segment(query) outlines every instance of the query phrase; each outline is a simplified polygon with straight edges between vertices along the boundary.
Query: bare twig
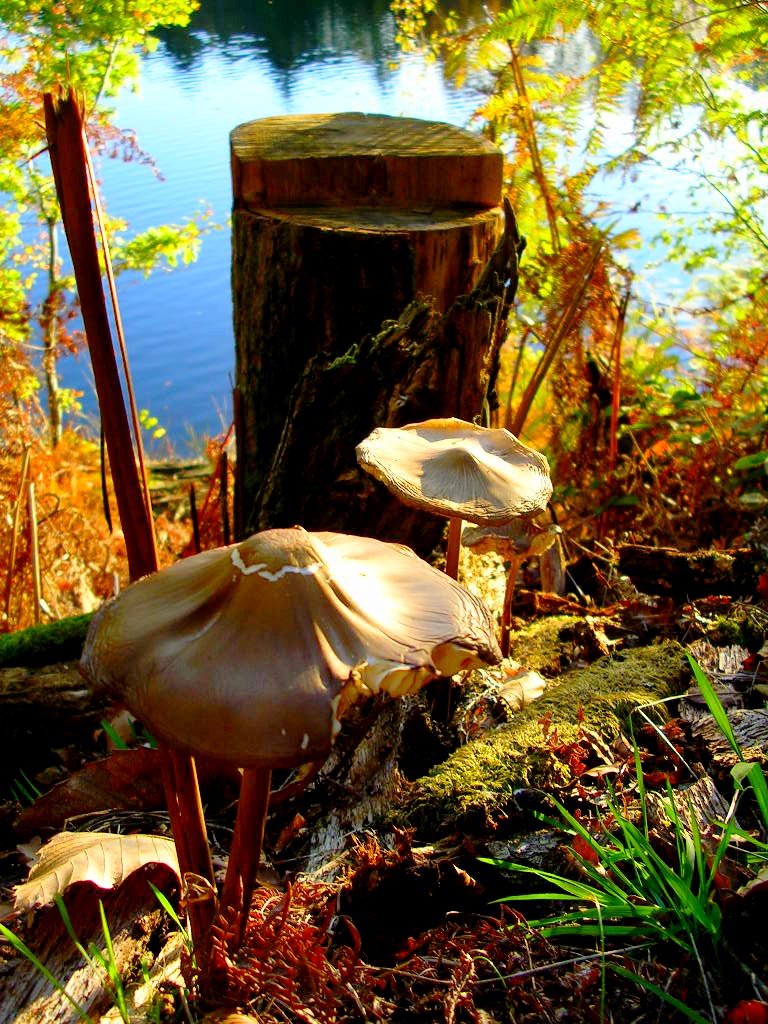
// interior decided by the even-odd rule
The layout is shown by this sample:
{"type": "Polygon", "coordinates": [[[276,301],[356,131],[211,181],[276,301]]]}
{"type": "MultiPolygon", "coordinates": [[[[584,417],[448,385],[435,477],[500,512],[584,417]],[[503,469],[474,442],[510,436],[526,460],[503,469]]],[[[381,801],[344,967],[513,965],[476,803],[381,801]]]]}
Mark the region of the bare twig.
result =
{"type": "MultiPolygon", "coordinates": [[[[44,94],[46,129],[57,194],[72,261],[93,370],[107,450],[132,580],[153,572],[159,568],[148,492],[140,482],[112,339],[99,262],[89,184],[87,147],[83,125],[82,104],[71,89],[67,96],[44,94]]],[[[193,758],[161,746],[163,777],[182,874],[198,874],[215,883],[193,758]]],[[[189,914],[194,939],[199,939],[205,923],[189,914]]]]}
{"type": "Polygon", "coordinates": [[[597,242],[583,271],[581,284],[560,316],[548,341],[544,352],[531,378],[509,429],[514,435],[519,436],[536,395],[546,376],[563,342],[567,336],[578,314],[583,299],[599,260],[602,250],[602,242],[597,242]]]}
{"type": "Polygon", "coordinates": [[[220,464],[220,502],[222,521],[222,529],[223,541],[225,545],[229,545],[230,541],[230,527],[228,503],[228,458],[226,448],[221,451],[220,464]]]}
{"type": "Polygon", "coordinates": [[[12,586],[18,541],[22,501],[29,469],[31,455],[29,445],[26,445],[23,453],[16,502],[14,510],[12,531],[5,591],[4,617],[7,623],[10,617],[10,606],[12,591],[12,586]]]}
{"type": "Polygon", "coordinates": [[[30,534],[30,545],[33,582],[34,606],[34,620],[36,625],[41,622],[41,583],[38,536],[34,481],[27,481],[27,498],[30,534]]]}
{"type": "Polygon", "coordinates": [[[193,544],[195,553],[201,552],[201,547],[198,512],[197,514],[195,485],[191,482],[189,491],[190,507],[190,517],[192,522],[193,534],[193,544]]]}

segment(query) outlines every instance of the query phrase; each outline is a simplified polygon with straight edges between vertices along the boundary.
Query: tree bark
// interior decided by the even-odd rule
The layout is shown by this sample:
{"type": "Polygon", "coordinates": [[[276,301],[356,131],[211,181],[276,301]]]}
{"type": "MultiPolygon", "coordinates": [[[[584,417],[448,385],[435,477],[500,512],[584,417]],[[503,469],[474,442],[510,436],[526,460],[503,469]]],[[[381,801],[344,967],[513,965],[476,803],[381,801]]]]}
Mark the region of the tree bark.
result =
{"type": "Polygon", "coordinates": [[[472,421],[482,413],[484,404],[493,405],[499,352],[509,306],[517,281],[517,258],[520,242],[510,209],[507,230],[477,287],[468,295],[459,297],[445,315],[437,310],[433,298],[419,298],[410,303],[398,320],[367,336],[335,359],[321,352],[310,358],[291,394],[279,442],[264,473],[250,512],[254,530],[295,520],[311,530],[332,529],[406,543],[424,555],[430,553],[445,527],[444,521],[403,505],[382,485],[358,468],[354,448],[375,426],[399,426],[435,416],[455,416],[472,421]]]}
{"type": "MultiPolygon", "coordinates": [[[[236,534],[299,523],[311,529],[337,529],[384,536],[378,502],[356,468],[354,447],[374,427],[447,414],[477,419],[492,396],[504,315],[516,281],[517,236],[501,205],[501,154],[485,141],[451,126],[405,119],[350,114],[304,118],[272,118],[242,126],[233,132],[233,288],[236,346],[235,402],[238,454],[236,534]]],[[[396,529],[394,538],[412,544],[421,529],[396,529]]],[[[401,525],[414,521],[407,512],[401,525]]]]}

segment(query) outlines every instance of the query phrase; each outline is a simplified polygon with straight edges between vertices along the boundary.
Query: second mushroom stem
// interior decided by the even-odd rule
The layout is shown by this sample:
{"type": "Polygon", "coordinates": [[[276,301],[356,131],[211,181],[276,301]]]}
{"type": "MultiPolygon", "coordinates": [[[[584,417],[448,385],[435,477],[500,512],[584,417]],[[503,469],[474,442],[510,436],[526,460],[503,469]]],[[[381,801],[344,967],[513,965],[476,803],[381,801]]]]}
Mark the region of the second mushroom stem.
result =
{"type": "Polygon", "coordinates": [[[236,937],[236,946],[241,944],[259,866],[270,793],[271,773],[270,769],[245,769],[242,776],[240,794],[234,832],[227,869],[221,895],[220,909],[237,908],[239,912],[236,937]]]}
{"type": "Polygon", "coordinates": [[[504,658],[509,657],[512,609],[512,603],[517,574],[521,560],[518,556],[513,555],[511,561],[507,577],[502,609],[500,635],[500,649],[504,658]]]}
{"type": "Polygon", "coordinates": [[[446,551],[446,563],[445,570],[446,574],[456,580],[458,579],[458,567],[461,543],[462,521],[459,517],[451,517],[448,521],[448,529],[446,551]]]}

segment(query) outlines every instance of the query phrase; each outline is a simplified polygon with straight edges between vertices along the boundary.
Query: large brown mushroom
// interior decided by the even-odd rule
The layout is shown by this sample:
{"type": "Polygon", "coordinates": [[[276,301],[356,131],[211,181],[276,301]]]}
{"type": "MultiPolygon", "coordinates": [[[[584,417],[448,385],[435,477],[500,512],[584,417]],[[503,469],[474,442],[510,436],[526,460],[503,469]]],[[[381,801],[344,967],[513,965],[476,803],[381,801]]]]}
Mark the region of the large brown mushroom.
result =
{"type": "Polygon", "coordinates": [[[244,769],[234,838],[221,903],[241,909],[240,935],[245,922],[259,862],[272,770],[322,759],[329,753],[344,709],[360,695],[383,693],[393,697],[412,692],[434,677],[501,660],[491,616],[483,603],[402,545],[335,533],[309,533],[299,527],[264,531],[237,545],[200,553],[134,584],[100,610],[90,626],[80,667],[95,687],[108,689],[169,746],[233,764],[244,769]]]}
{"type": "Polygon", "coordinates": [[[520,518],[533,516],[545,509],[552,493],[548,464],[544,455],[522,443],[507,430],[485,428],[457,418],[438,418],[410,424],[397,428],[378,427],[356,447],[357,462],[407,505],[447,517],[449,522],[445,572],[456,580],[463,519],[484,526],[498,526],[520,518]]]}

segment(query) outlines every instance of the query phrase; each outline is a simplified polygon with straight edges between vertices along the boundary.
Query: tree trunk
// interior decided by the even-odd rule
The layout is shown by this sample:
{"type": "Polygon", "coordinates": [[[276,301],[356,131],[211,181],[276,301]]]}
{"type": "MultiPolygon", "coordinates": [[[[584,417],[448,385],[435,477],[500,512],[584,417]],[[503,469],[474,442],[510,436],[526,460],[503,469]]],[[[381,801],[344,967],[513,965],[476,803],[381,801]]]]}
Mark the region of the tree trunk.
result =
{"type": "Polygon", "coordinates": [[[374,492],[380,487],[357,470],[354,447],[373,427],[444,415],[478,418],[493,389],[506,312],[516,280],[517,237],[511,217],[507,232],[501,200],[501,154],[482,139],[451,126],[399,118],[348,114],[253,121],[233,131],[233,284],[236,348],[235,406],[238,450],[237,534],[300,523],[310,529],[329,529],[388,536],[424,549],[442,526],[402,508],[381,518],[390,500],[374,492]]]}

